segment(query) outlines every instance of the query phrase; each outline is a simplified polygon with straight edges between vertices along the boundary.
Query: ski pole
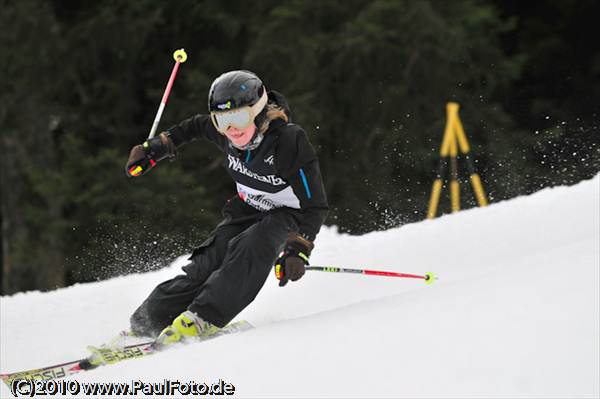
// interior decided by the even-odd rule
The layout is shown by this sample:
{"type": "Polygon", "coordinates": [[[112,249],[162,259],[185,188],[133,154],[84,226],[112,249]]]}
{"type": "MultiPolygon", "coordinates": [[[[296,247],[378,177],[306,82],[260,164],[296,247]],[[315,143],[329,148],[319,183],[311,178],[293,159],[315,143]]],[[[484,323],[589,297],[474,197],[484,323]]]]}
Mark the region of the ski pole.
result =
{"type": "Polygon", "coordinates": [[[348,273],[370,275],[393,277],[408,278],[423,279],[426,284],[432,284],[437,278],[432,272],[428,272],[423,275],[410,274],[404,273],[384,271],[365,269],[357,269],[343,268],[332,266],[306,266],[305,270],[321,271],[325,272],[342,273],[348,273]]]}
{"type": "Polygon", "coordinates": [[[148,139],[152,138],[155,136],[158,126],[160,120],[173,84],[177,73],[179,68],[179,65],[187,60],[187,55],[184,49],[178,49],[173,53],[173,57],[175,61],[175,63],[165,90],[160,104],[152,126],[151,130],[149,134],[148,139]]]}

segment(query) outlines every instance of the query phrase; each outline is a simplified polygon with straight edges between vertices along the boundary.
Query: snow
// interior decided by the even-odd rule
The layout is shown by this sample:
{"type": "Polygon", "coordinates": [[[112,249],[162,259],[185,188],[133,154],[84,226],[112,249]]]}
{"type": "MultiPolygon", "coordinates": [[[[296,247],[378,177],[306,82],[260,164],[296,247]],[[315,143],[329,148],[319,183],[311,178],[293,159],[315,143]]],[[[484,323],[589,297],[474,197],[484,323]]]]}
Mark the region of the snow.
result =
{"type": "MultiPolygon", "coordinates": [[[[128,361],[70,377],[81,382],[161,382],[166,379],[212,383],[222,379],[235,386],[235,397],[545,397],[600,397],[600,175],[574,186],[550,188],[528,196],[359,237],[339,234],[334,226],[321,230],[311,264],[377,269],[418,274],[433,271],[440,279],[430,286],[418,280],[309,271],[301,281],[280,288],[272,275],[255,301],[237,317],[254,323],[256,329],[194,345],[184,345],[148,358],[128,361]]],[[[5,372],[33,368],[80,358],[89,344],[101,344],[127,325],[129,315],[156,284],[177,274],[186,261],[184,256],[162,271],[120,277],[97,283],[81,284],[47,293],[29,292],[0,298],[0,371],[5,372]]],[[[0,397],[12,397],[2,383],[0,397]]]]}

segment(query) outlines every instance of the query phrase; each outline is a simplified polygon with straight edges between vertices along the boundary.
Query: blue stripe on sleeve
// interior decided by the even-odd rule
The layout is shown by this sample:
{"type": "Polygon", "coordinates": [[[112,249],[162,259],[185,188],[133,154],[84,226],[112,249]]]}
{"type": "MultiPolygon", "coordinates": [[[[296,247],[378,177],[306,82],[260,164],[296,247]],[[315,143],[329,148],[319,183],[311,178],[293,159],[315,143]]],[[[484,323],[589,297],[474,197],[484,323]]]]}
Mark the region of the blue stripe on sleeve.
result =
{"type": "Polygon", "coordinates": [[[305,174],[302,168],[298,170],[299,171],[303,184],[305,188],[308,199],[311,199],[312,196],[308,184],[305,174]]]}

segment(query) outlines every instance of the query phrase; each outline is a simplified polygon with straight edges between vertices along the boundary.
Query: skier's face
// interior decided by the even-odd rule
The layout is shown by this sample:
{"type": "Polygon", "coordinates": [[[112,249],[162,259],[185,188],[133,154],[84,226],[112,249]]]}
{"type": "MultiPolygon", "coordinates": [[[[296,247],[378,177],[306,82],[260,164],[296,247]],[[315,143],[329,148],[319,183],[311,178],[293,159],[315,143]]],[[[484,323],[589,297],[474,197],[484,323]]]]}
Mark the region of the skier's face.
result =
{"type": "Polygon", "coordinates": [[[248,144],[253,137],[256,130],[256,127],[254,123],[251,123],[247,128],[243,129],[239,129],[235,127],[230,126],[225,133],[226,137],[230,140],[235,147],[241,148],[248,144]]]}

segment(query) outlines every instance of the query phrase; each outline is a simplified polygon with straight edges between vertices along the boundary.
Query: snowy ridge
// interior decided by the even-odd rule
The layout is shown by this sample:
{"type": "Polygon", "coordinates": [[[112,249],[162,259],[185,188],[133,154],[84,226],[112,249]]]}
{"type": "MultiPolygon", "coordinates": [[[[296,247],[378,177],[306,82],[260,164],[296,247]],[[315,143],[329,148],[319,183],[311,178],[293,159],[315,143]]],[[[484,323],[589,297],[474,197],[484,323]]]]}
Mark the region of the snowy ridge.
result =
{"type": "MultiPolygon", "coordinates": [[[[90,382],[161,381],[165,379],[214,382],[221,378],[235,385],[238,397],[366,397],[598,397],[600,393],[600,209],[600,175],[574,186],[545,189],[533,195],[360,237],[338,234],[335,228],[326,228],[319,234],[311,264],[380,269],[410,273],[434,272],[440,279],[429,287],[419,280],[310,272],[299,282],[280,289],[271,275],[255,302],[238,316],[253,323],[257,329],[196,345],[182,347],[144,359],[130,361],[78,375],[76,380],[90,382]]],[[[116,278],[103,282],[78,285],[47,293],[29,292],[0,299],[0,370],[4,372],[37,367],[82,357],[88,344],[99,344],[127,325],[129,315],[156,284],[179,273],[179,268],[186,262],[184,256],[162,271],[116,278]]],[[[2,385],[0,397],[10,397],[10,392],[2,385]]]]}

